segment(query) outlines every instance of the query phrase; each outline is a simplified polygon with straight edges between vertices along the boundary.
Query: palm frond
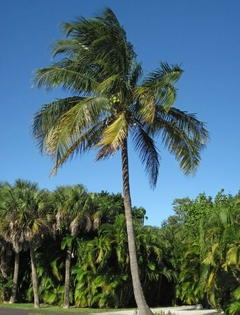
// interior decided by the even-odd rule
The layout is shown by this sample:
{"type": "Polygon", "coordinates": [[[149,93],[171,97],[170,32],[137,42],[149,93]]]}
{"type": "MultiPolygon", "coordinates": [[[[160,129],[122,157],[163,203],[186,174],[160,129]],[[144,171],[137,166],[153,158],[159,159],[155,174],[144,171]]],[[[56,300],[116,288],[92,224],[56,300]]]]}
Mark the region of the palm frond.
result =
{"type": "Polygon", "coordinates": [[[234,301],[234,303],[233,301],[227,309],[228,314],[232,315],[236,315],[239,314],[240,310],[240,301],[234,301]]]}
{"type": "Polygon", "coordinates": [[[64,164],[67,160],[71,158],[76,154],[82,154],[87,152],[96,145],[102,134],[102,125],[104,125],[104,121],[103,123],[96,124],[96,125],[86,131],[83,135],[73,139],[69,139],[69,142],[62,142],[60,137],[56,144],[53,143],[53,147],[48,150],[47,154],[51,155],[54,162],[54,166],[51,172],[51,175],[55,175],[59,167],[64,164]]]}
{"type": "Polygon", "coordinates": [[[69,133],[76,137],[84,131],[91,127],[95,124],[97,124],[102,121],[107,117],[107,113],[109,109],[108,100],[103,97],[89,97],[83,99],[83,98],[65,113],[61,118],[61,123],[62,127],[67,129],[69,133]]]}
{"type": "Polygon", "coordinates": [[[133,97],[136,102],[134,106],[132,108],[134,115],[144,122],[151,124],[153,123],[156,113],[156,99],[154,94],[152,90],[148,88],[143,86],[140,86],[135,89],[133,97]]]}
{"type": "Polygon", "coordinates": [[[99,16],[95,19],[102,22],[102,28],[99,29],[103,38],[99,37],[94,42],[94,50],[99,52],[98,56],[100,57],[101,62],[105,63],[106,61],[110,71],[108,72],[127,74],[131,65],[132,59],[136,56],[131,43],[127,41],[126,32],[120,24],[116,16],[110,8],[106,7],[103,11],[102,16],[99,16]],[[112,60],[112,65],[109,64],[109,60],[112,60]]]}
{"type": "MultiPolygon", "coordinates": [[[[70,23],[64,23],[62,26],[64,31],[68,37],[80,43],[80,47],[88,51],[88,56],[91,56],[91,63],[100,66],[105,74],[107,76],[118,73],[124,73],[128,72],[129,66],[131,59],[134,54],[131,44],[126,41],[126,33],[119,23],[115,15],[111,9],[106,7],[101,14],[91,19],[86,19],[82,17],[77,18],[76,20],[70,23]],[[112,62],[108,63],[110,59],[112,62]]],[[[59,52],[66,52],[66,49],[62,50],[61,48],[56,51],[59,52]]]]}
{"type": "Polygon", "coordinates": [[[71,92],[81,94],[93,93],[97,85],[96,80],[89,75],[88,73],[80,71],[79,66],[79,61],[77,64],[77,69],[72,63],[70,68],[69,61],[65,62],[66,61],[53,65],[48,68],[44,68],[36,70],[35,77],[33,81],[35,85],[39,88],[44,87],[48,90],[50,90],[61,85],[64,90],[70,90],[71,92]]]}
{"type": "Polygon", "coordinates": [[[48,104],[43,106],[37,111],[32,120],[31,130],[33,136],[37,142],[37,144],[41,152],[43,152],[45,144],[47,144],[46,137],[49,132],[57,125],[62,116],[79,102],[83,98],[77,97],[69,97],[71,98],[60,99],[48,104]]]}
{"type": "Polygon", "coordinates": [[[162,106],[166,112],[172,107],[176,99],[176,93],[177,89],[173,86],[180,78],[183,71],[182,71],[178,65],[169,66],[167,63],[160,63],[160,68],[152,72],[150,72],[144,80],[142,86],[149,88],[154,94],[157,103],[162,106]]]}
{"type": "Polygon", "coordinates": [[[96,89],[96,93],[100,94],[101,95],[112,95],[117,90],[121,90],[121,84],[120,86],[121,81],[123,81],[121,77],[119,75],[115,74],[108,77],[100,83],[99,83],[97,88],[96,89]]]}
{"type": "Polygon", "coordinates": [[[81,153],[85,152],[95,145],[99,138],[105,119],[103,112],[106,116],[106,99],[102,98],[96,98],[92,97],[88,98],[75,97],[73,98],[62,99],[44,106],[38,111],[33,120],[32,126],[33,134],[38,143],[40,150],[44,152],[53,159],[55,165],[54,168],[53,173],[55,173],[58,167],[76,152],[77,153],[81,153]]]}
{"type": "Polygon", "coordinates": [[[178,66],[180,65],[174,65],[170,66],[165,62],[161,62],[160,64],[160,68],[156,69],[155,71],[149,72],[149,73],[143,82],[143,85],[149,86],[156,87],[162,84],[173,84],[177,82],[180,78],[183,72],[183,70],[178,66]]]}
{"type": "Polygon", "coordinates": [[[163,143],[168,149],[171,154],[173,154],[179,163],[180,167],[185,174],[195,173],[200,162],[200,152],[205,148],[206,144],[209,140],[209,136],[204,124],[196,119],[193,114],[188,114],[179,110],[175,108],[171,108],[167,114],[160,105],[158,111],[158,117],[155,118],[154,126],[150,126],[149,129],[150,133],[161,133],[163,143]]]}
{"type": "Polygon", "coordinates": [[[133,61],[132,65],[129,78],[129,85],[134,88],[135,86],[136,88],[141,77],[143,72],[141,63],[139,61],[138,63],[134,62],[133,61]]]}
{"type": "Polygon", "coordinates": [[[149,179],[150,185],[153,189],[156,185],[158,175],[159,165],[160,165],[159,161],[160,157],[154,141],[153,140],[144,129],[137,125],[134,130],[133,133],[133,140],[135,147],[136,152],[138,152],[140,158],[142,163],[145,164],[145,171],[149,179]]]}
{"type": "Polygon", "coordinates": [[[84,50],[88,50],[88,48],[80,42],[75,39],[61,39],[54,42],[54,44],[52,46],[52,56],[54,57],[59,54],[65,54],[66,58],[70,59],[72,60],[79,52],[84,50]]]}
{"type": "Polygon", "coordinates": [[[96,144],[96,147],[102,147],[102,150],[100,150],[96,158],[96,160],[98,160],[105,157],[101,154],[105,151],[105,154],[107,158],[110,152],[111,154],[119,149],[122,144],[123,140],[127,137],[128,127],[128,123],[124,114],[120,114],[117,119],[112,122],[103,132],[101,141],[96,144]]]}

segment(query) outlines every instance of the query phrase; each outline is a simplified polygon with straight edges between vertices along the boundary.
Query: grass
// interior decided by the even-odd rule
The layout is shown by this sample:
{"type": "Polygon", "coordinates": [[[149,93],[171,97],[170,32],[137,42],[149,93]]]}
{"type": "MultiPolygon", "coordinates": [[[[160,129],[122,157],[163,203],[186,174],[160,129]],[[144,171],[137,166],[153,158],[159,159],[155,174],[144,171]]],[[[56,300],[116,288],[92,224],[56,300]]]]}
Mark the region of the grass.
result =
{"type": "Polygon", "coordinates": [[[40,309],[35,309],[33,304],[31,303],[16,303],[14,304],[0,303],[0,308],[7,308],[16,309],[29,310],[29,314],[27,315],[56,315],[58,311],[60,313],[72,314],[76,313],[80,314],[99,313],[104,312],[117,311],[117,309],[106,309],[86,308],[80,308],[74,307],[67,309],[57,306],[51,306],[46,304],[42,304],[40,305],[40,309]],[[34,310],[34,314],[30,312],[34,310]]]}

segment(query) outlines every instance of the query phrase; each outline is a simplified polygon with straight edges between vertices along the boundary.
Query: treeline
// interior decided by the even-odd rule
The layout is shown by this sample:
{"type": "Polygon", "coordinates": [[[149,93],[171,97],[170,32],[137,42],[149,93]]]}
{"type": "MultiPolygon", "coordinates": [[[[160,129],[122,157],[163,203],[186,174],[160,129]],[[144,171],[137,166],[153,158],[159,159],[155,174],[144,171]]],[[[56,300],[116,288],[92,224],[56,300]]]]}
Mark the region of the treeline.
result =
{"type": "MultiPolygon", "coordinates": [[[[71,305],[82,307],[108,307],[115,308],[135,306],[130,273],[123,200],[121,194],[110,194],[106,192],[90,193],[81,185],[57,187],[53,192],[39,189],[37,184],[22,180],[18,180],[12,185],[2,182],[0,186],[0,242],[1,246],[0,269],[0,297],[1,301],[43,303],[62,305],[67,308],[71,305]]],[[[201,193],[194,201],[187,198],[175,200],[173,204],[175,214],[162,223],[161,227],[147,226],[144,221],[146,214],[145,208],[132,207],[141,281],[147,302],[151,306],[191,304],[201,303],[205,307],[211,307],[222,309],[230,314],[240,314],[240,211],[239,196],[226,195],[221,190],[214,199],[201,193]]]]}

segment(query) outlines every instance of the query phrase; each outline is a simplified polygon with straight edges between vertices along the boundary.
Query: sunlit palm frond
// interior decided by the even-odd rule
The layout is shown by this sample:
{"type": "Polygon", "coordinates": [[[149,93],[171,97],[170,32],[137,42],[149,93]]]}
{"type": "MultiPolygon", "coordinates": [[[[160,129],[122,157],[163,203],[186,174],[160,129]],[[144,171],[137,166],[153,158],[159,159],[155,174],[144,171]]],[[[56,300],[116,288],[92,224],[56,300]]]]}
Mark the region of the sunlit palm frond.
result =
{"type": "Polygon", "coordinates": [[[99,123],[102,121],[104,121],[107,116],[109,109],[108,100],[103,97],[87,97],[89,98],[80,99],[79,103],[75,103],[75,106],[69,109],[61,118],[60,124],[62,129],[66,128],[71,135],[77,137],[83,133],[86,130],[99,123]]]}
{"type": "Polygon", "coordinates": [[[53,132],[54,129],[63,115],[78,103],[83,98],[77,97],[72,97],[64,99],[60,99],[53,102],[45,105],[40,108],[37,112],[32,120],[32,124],[31,129],[33,136],[37,142],[40,152],[43,152],[45,145],[47,145],[47,141],[46,138],[49,133],[53,132]]]}
{"type": "Polygon", "coordinates": [[[44,152],[53,159],[55,165],[53,174],[60,165],[76,152],[79,153],[85,152],[91,148],[95,144],[98,139],[100,131],[106,115],[106,99],[102,98],[86,98],[74,97],[72,98],[62,99],[42,107],[35,116],[32,125],[32,129],[36,140],[38,141],[40,150],[44,152]]]}
{"type": "Polygon", "coordinates": [[[234,265],[239,268],[240,264],[240,245],[238,244],[230,244],[229,249],[226,254],[226,267],[230,265],[234,265]]]}
{"type": "Polygon", "coordinates": [[[124,113],[120,115],[119,115],[117,119],[112,122],[104,131],[102,135],[102,138],[96,146],[97,147],[102,147],[102,148],[98,153],[96,160],[102,159],[115,152],[119,149],[122,144],[123,140],[126,139],[128,131],[128,123],[124,114],[124,113]],[[105,151],[105,157],[102,153],[105,151]]]}
{"type": "Polygon", "coordinates": [[[51,172],[51,175],[55,175],[59,167],[63,164],[70,158],[71,158],[76,154],[82,154],[87,152],[97,144],[102,134],[102,127],[104,122],[95,125],[77,138],[73,138],[69,137],[67,140],[65,136],[63,142],[61,142],[61,137],[58,133],[58,138],[51,143],[51,148],[45,148],[50,151],[46,153],[52,156],[54,166],[51,172]]]}
{"type": "Polygon", "coordinates": [[[167,63],[160,63],[160,68],[152,72],[150,72],[144,80],[142,85],[150,88],[153,92],[155,97],[158,104],[163,106],[164,110],[167,112],[173,105],[176,99],[176,89],[174,85],[180,78],[183,71],[182,71],[178,65],[169,66],[167,63]]]}
{"type": "Polygon", "coordinates": [[[135,101],[135,106],[133,106],[133,110],[134,116],[139,117],[140,120],[147,123],[151,125],[153,123],[156,113],[156,99],[154,94],[152,90],[147,87],[142,86],[138,86],[134,91],[134,93],[133,97],[136,102],[135,101]]]}

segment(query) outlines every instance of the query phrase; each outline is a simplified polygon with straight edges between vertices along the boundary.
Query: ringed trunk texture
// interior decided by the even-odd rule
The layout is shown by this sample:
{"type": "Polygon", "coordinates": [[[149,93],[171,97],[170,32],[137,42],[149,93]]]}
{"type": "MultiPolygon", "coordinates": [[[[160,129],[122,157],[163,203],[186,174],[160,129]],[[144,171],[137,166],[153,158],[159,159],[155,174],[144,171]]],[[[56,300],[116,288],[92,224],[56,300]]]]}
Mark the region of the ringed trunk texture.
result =
{"type": "Polygon", "coordinates": [[[63,308],[69,309],[69,300],[70,282],[70,277],[71,259],[71,247],[68,247],[67,250],[66,254],[65,269],[65,281],[64,298],[64,303],[63,308]]]}
{"type": "Polygon", "coordinates": [[[129,180],[129,169],[128,158],[127,139],[125,139],[122,148],[122,166],[123,188],[124,203],[126,222],[127,232],[129,253],[130,261],[130,267],[132,279],[133,289],[135,299],[138,309],[138,315],[151,315],[153,314],[146,302],[143,292],[140,280],[136,251],[135,238],[133,224],[132,212],[131,203],[130,189],[129,180]]]}
{"type": "Polygon", "coordinates": [[[34,249],[31,243],[30,248],[30,256],[31,260],[32,278],[33,289],[34,299],[34,306],[35,308],[39,308],[40,307],[39,303],[38,288],[38,283],[37,270],[35,254],[34,249]]]}
{"type": "Polygon", "coordinates": [[[18,283],[19,269],[19,258],[20,254],[19,252],[15,252],[14,268],[13,283],[12,291],[11,296],[9,302],[11,304],[16,302],[17,291],[18,287],[18,283]]]}

